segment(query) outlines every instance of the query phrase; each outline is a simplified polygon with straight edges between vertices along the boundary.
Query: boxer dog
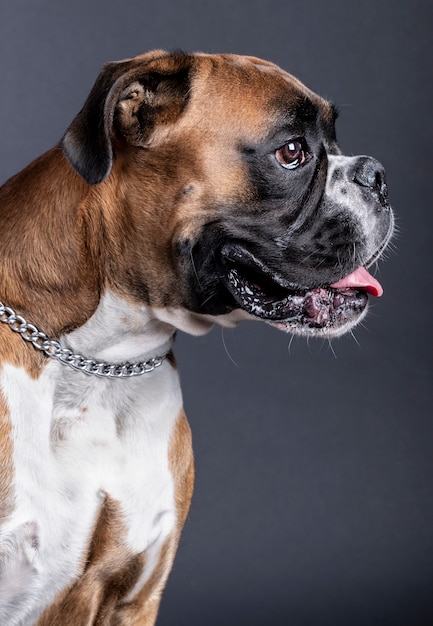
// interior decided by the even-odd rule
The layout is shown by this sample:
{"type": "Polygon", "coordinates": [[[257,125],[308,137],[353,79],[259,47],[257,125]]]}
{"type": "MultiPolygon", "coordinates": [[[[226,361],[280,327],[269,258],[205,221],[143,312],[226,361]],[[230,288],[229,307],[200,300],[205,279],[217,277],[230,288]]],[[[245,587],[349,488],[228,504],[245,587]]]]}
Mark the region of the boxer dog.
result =
{"type": "Polygon", "coordinates": [[[335,337],[350,329],[365,316],[369,295],[381,296],[382,288],[366,269],[381,256],[394,227],[382,165],[369,156],[345,157],[338,150],[334,127],[336,109],[275,65],[252,57],[155,52],[105,65],[83,107],[58,144],[9,181],[0,189],[0,562],[1,566],[0,623],[9,626],[152,625],[156,619],[161,593],[169,573],[190,502],[193,485],[193,455],[171,344],[177,329],[200,336],[215,323],[228,327],[244,319],[260,319],[284,331],[308,336],[335,337]]]}

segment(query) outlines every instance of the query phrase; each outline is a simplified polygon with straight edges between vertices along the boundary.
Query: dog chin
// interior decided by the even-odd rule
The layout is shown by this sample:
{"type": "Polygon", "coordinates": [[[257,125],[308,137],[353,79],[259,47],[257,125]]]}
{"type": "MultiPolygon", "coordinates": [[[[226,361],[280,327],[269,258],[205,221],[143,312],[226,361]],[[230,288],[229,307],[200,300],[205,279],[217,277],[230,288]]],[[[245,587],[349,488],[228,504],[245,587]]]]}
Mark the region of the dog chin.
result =
{"type": "Polygon", "coordinates": [[[349,332],[359,324],[364,319],[367,314],[368,308],[368,303],[363,310],[355,316],[350,319],[343,322],[341,320],[337,323],[331,323],[322,327],[312,326],[307,324],[297,323],[292,320],[269,321],[268,324],[281,331],[295,335],[306,337],[312,337],[330,339],[339,337],[349,332]]]}

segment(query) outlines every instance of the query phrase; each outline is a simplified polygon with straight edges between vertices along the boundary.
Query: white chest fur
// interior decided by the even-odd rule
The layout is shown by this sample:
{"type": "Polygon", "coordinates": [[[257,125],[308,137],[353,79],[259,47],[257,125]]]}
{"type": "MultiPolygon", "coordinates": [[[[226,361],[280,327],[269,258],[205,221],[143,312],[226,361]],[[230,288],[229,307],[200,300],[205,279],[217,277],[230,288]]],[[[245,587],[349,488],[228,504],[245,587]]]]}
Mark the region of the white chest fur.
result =
{"type": "MultiPolygon", "coordinates": [[[[176,519],[173,480],[170,472],[168,455],[171,433],[182,406],[177,374],[168,361],[151,374],[128,380],[107,380],[87,376],[52,361],[37,380],[32,380],[24,370],[6,364],[0,371],[0,385],[11,418],[13,438],[13,488],[15,499],[14,511],[0,530],[2,570],[0,585],[0,622],[11,626],[34,623],[40,613],[82,568],[87,546],[102,499],[106,493],[119,503],[127,529],[126,546],[135,553],[146,551],[146,575],[150,575],[162,544],[173,529],[176,519]]],[[[73,347],[101,359],[131,359],[152,356],[168,346],[169,334],[159,327],[160,334],[147,332],[138,311],[134,320],[128,312],[129,333],[125,329],[125,319],[119,318],[119,303],[115,302],[120,329],[114,329],[108,340],[100,337],[101,308],[84,328],[67,338],[73,347]]],[[[102,305],[112,312],[114,299],[102,305]]]]}

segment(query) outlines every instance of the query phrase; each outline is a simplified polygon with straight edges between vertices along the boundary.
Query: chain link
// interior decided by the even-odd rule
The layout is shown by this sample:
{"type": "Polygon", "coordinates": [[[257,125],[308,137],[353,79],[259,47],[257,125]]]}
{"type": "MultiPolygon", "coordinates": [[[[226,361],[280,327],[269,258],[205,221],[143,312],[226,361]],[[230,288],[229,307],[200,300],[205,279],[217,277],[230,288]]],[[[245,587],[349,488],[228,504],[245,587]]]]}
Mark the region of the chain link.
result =
{"type": "Polygon", "coordinates": [[[22,339],[30,343],[38,350],[42,351],[49,357],[57,360],[61,363],[89,375],[108,378],[129,378],[153,372],[157,368],[164,362],[168,353],[148,359],[149,360],[133,363],[128,362],[120,363],[111,363],[103,361],[97,361],[74,353],[69,349],[62,346],[58,340],[49,339],[47,335],[32,324],[27,322],[22,316],[16,314],[14,310],[0,302],[0,322],[6,323],[13,331],[21,335],[22,339]]]}

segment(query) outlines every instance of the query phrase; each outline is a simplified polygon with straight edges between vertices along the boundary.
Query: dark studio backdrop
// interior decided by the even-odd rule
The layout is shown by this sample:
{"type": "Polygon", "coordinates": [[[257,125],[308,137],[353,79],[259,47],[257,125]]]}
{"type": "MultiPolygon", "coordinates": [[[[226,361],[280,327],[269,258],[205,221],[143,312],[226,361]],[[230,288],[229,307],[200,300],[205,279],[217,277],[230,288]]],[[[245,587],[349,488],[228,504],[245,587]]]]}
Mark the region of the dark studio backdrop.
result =
{"type": "Polygon", "coordinates": [[[176,348],[186,407],[193,433],[197,478],[192,507],[158,619],[159,626],[425,626],[433,624],[433,501],[432,331],[433,121],[432,39],[433,7],[432,1],[350,0],[263,1],[133,0],[0,0],[0,177],[3,181],[57,141],[80,108],[103,63],[155,48],[234,52],[256,55],[276,62],[339,106],[338,137],[345,153],[374,155],[385,165],[400,232],[378,274],[386,294],[372,306],[367,322],[351,336],[331,342],[293,340],[264,324],[250,322],[228,332],[217,328],[202,339],[179,335],[176,348]]]}

